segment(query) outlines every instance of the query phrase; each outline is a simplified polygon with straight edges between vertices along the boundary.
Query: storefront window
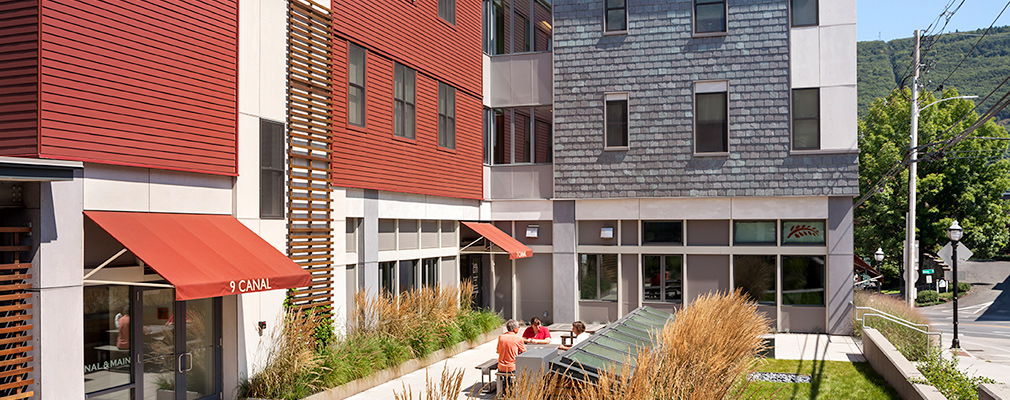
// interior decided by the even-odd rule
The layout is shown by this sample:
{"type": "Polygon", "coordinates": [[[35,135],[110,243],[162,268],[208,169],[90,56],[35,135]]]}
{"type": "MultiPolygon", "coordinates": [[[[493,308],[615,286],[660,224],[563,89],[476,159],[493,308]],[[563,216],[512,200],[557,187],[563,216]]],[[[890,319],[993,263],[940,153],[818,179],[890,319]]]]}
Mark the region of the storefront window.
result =
{"type": "Polygon", "coordinates": [[[776,245],[776,221],[734,221],[734,245],[776,245]]]}
{"type": "Polygon", "coordinates": [[[648,301],[654,301],[678,303],[682,301],[683,288],[682,283],[682,256],[676,255],[661,256],[657,255],[643,255],[643,300],[648,301]]]}
{"type": "Polygon", "coordinates": [[[587,300],[617,301],[617,291],[618,257],[616,254],[582,254],[580,257],[580,267],[579,271],[580,287],[580,299],[587,300]]]}
{"type": "Polygon", "coordinates": [[[422,259],[422,273],[421,271],[422,285],[425,287],[434,287],[437,285],[438,273],[438,265],[439,259],[437,258],[422,259]]]}
{"type": "Polygon", "coordinates": [[[739,255],[734,257],[734,286],[741,289],[742,293],[752,300],[764,305],[774,305],[776,301],[776,257],[771,255],[767,256],[751,255],[739,255]]]}
{"type": "Polygon", "coordinates": [[[388,294],[395,293],[394,282],[394,278],[396,262],[379,262],[379,280],[381,289],[388,294]]]}
{"type": "Polygon", "coordinates": [[[824,245],[826,236],[825,220],[817,220],[815,221],[782,221],[782,245],[824,245]]]}
{"type": "MultiPolygon", "coordinates": [[[[133,362],[131,349],[131,331],[130,288],[126,286],[90,286],[84,288],[84,364],[85,392],[93,392],[133,383],[133,362]]],[[[123,396],[129,397],[129,391],[125,390],[123,396]]],[[[113,396],[108,398],[122,398],[113,396]]]]}
{"type": "Polygon", "coordinates": [[[642,232],[643,244],[657,244],[680,245],[683,243],[683,222],[679,221],[642,221],[642,232]]]}
{"type": "Polygon", "coordinates": [[[821,256],[783,256],[782,263],[782,305],[809,305],[820,306],[824,305],[825,282],[824,278],[825,272],[825,258],[821,256]]]}

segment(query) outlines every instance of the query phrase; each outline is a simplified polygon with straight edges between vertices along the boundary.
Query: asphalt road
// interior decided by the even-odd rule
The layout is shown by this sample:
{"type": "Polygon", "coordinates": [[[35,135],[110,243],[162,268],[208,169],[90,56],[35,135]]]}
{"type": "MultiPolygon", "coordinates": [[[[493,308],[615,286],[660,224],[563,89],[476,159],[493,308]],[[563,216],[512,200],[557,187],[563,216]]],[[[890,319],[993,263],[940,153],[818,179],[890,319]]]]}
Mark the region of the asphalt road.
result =
{"type": "MultiPolygon", "coordinates": [[[[959,299],[958,311],[960,344],[962,349],[968,352],[974,357],[991,362],[1010,365],[1010,262],[966,262],[959,279],[972,283],[973,289],[969,294],[959,299]]],[[[946,303],[940,305],[918,308],[924,315],[931,320],[933,327],[943,332],[944,347],[950,347],[952,338],[953,303],[946,303]]]]}

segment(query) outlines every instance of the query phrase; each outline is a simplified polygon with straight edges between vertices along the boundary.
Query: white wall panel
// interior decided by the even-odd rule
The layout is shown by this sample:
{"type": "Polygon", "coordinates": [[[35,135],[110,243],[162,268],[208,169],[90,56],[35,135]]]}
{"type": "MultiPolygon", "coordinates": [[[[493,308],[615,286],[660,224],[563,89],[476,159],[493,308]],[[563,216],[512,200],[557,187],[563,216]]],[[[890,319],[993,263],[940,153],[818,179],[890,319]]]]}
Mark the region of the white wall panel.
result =
{"type": "Polygon", "coordinates": [[[517,220],[524,221],[540,221],[553,220],[553,203],[549,200],[511,200],[509,201],[496,201],[483,203],[489,208],[489,212],[486,216],[482,213],[480,220],[504,221],[517,220]]]}
{"type": "Polygon", "coordinates": [[[820,91],[821,97],[820,107],[821,123],[821,148],[825,150],[858,150],[857,129],[857,90],[856,85],[850,86],[840,86],[822,87],[820,91]]]}
{"type": "Polygon", "coordinates": [[[233,177],[159,170],[151,169],[150,174],[150,212],[173,212],[207,214],[232,214],[232,191],[233,177]]]}
{"type": "Polygon", "coordinates": [[[235,188],[233,196],[236,218],[258,218],[260,214],[259,205],[260,198],[259,187],[259,166],[260,154],[259,149],[260,135],[260,120],[254,116],[239,113],[238,120],[238,131],[239,135],[238,146],[238,170],[239,176],[235,178],[235,188]]]}
{"type": "Polygon", "coordinates": [[[856,24],[843,25],[820,27],[820,86],[856,85],[856,24]]]}
{"type": "Polygon", "coordinates": [[[839,25],[846,24],[855,24],[857,20],[857,2],[854,0],[832,0],[828,1],[820,1],[818,5],[819,7],[819,22],[821,26],[839,25]]]}
{"type": "Polygon", "coordinates": [[[259,56],[260,74],[257,80],[259,86],[260,116],[282,122],[286,120],[287,83],[285,79],[287,69],[286,65],[287,43],[287,1],[262,1],[261,6],[261,20],[258,40],[260,48],[259,56]]]}
{"type": "Polygon", "coordinates": [[[102,210],[147,212],[150,208],[149,170],[141,168],[122,167],[97,164],[86,164],[84,169],[83,198],[83,210],[102,210]]]}
{"type": "MultiPolygon", "coordinates": [[[[238,112],[259,115],[260,111],[260,104],[259,77],[261,73],[260,68],[260,32],[262,27],[260,22],[261,8],[261,0],[241,0],[239,7],[239,31],[238,72],[239,76],[238,83],[238,112]]],[[[284,74],[274,79],[283,82],[284,74]]]]}
{"type": "Polygon", "coordinates": [[[818,27],[790,28],[790,61],[791,87],[795,88],[820,87],[820,43],[818,27]]]}
{"type": "Polygon", "coordinates": [[[640,199],[640,218],[648,220],[667,219],[726,219],[730,213],[730,198],[681,198],[677,199],[640,199]]]}
{"type": "Polygon", "coordinates": [[[593,220],[634,219],[638,219],[640,214],[639,203],[639,199],[607,199],[605,200],[580,200],[575,203],[575,212],[576,220],[593,220]]]}
{"type": "Polygon", "coordinates": [[[828,197],[780,197],[778,198],[732,198],[732,212],[730,218],[735,219],[743,219],[816,218],[828,218],[828,197]]]}

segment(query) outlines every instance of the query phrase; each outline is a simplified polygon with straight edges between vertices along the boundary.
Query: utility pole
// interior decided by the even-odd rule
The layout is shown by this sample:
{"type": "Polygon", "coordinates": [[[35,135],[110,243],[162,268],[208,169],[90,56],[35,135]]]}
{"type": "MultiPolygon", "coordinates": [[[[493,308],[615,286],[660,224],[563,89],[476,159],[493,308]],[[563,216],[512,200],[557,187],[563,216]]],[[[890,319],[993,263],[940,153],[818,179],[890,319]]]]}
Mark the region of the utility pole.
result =
{"type": "Polygon", "coordinates": [[[915,281],[916,266],[915,261],[916,256],[915,239],[916,203],[917,157],[917,136],[919,111],[918,104],[918,82],[920,70],[920,30],[914,30],[914,46],[913,50],[914,68],[912,84],[910,144],[909,179],[909,191],[908,195],[909,203],[906,238],[906,243],[905,292],[906,302],[909,307],[914,307],[915,301],[913,292],[915,281]]]}

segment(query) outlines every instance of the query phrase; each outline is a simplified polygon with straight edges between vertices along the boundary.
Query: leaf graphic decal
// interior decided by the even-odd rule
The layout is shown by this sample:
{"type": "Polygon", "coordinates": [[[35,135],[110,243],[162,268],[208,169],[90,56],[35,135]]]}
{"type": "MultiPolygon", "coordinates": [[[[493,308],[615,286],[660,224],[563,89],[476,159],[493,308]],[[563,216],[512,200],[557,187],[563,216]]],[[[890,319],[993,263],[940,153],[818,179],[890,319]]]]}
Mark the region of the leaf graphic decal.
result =
{"type": "Polygon", "coordinates": [[[809,225],[796,225],[791,228],[787,238],[796,238],[808,236],[818,236],[819,234],[818,230],[813,227],[809,225]]]}

